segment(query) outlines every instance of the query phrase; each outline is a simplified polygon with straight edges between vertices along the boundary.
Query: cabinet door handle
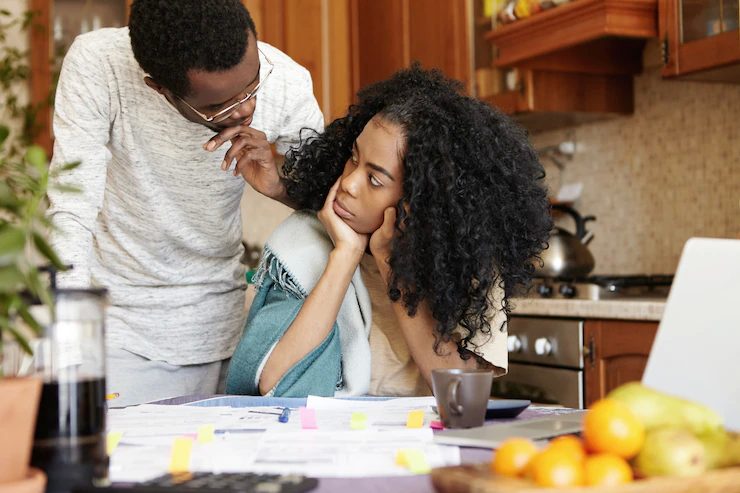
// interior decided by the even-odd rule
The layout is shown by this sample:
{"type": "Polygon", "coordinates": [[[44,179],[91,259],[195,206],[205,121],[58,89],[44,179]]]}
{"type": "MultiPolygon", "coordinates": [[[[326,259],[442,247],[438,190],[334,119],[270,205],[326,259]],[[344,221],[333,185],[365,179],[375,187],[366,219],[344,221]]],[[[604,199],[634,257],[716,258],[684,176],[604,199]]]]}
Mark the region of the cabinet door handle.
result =
{"type": "Polygon", "coordinates": [[[667,36],[662,40],[661,45],[661,58],[664,66],[668,64],[670,59],[669,46],[669,42],[667,36]]]}
{"type": "Polygon", "coordinates": [[[596,354],[595,341],[593,336],[589,336],[588,345],[584,347],[584,353],[588,358],[589,362],[592,368],[595,364],[596,354]]]}

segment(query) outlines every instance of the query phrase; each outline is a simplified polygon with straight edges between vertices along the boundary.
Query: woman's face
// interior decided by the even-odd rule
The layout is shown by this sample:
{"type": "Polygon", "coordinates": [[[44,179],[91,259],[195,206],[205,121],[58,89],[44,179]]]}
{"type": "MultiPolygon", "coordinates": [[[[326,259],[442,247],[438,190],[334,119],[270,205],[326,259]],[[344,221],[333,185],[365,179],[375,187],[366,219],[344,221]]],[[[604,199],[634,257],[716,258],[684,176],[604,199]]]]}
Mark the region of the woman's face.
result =
{"type": "Polygon", "coordinates": [[[403,184],[403,172],[402,157],[405,147],[405,138],[401,127],[386,120],[381,116],[375,116],[367,124],[354,143],[351,157],[346,163],[333,206],[335,213],[345,221],[352,229],[361,234],[371,234],[382,225],[385,209],[396,205],[402,196],[403,184]]]}

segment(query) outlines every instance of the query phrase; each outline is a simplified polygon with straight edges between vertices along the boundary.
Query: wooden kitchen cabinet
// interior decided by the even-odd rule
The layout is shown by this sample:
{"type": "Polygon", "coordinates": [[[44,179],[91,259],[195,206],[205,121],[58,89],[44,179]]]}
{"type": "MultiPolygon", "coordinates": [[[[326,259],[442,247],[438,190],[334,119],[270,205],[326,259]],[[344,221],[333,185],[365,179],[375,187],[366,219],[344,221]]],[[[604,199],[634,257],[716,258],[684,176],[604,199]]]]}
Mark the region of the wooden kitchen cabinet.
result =
{"type": "Polygon", "coordinates": [[[485,99],[491,104],[510,114],[531,131],[547,130],[634,113],[633,76],[642,71],[642,53],[646,39],[657,36],[657,0],[577,0],[500,27],[486,34],[485,38],[496,47],[498,54],[494,62],[497,67],[510,71],[507,78],[515,77],[515,82],[507,81],[506,90],[485,99]]]}
{"type": "Polygon", "coordinates": [[[613,389],[629,381],[641,380],[658,327],[658,322],[615,320],[586,320],[584,324],[584,341],[587,351],[584,374],[585,404],[587,408],[596,401],[604,397],[613,389]]]}
{"type": "Polygon", "coordinates": [[[312,78],[314,93],[327,123],[345,114],[354,96],[351,71],[350,0],[333,0],[329,2],[321,0],[242,0],[252,16],[257,28],[259,39],[281,50],[309,71],[312,78]]]}
{"type": "Polygon", "coordinates": [[[38,130],[35,141],[51,155],[53,138],[51,127],[52,106],[54,83],[60,69],[63,57],[73,40],[78,34],[103,27],[119,27],[127,24],[131,0],[28,0],[28,10],[35,13],[34,26],[30,31],[30,101],[37,110],[36,119],[38,130]]]}
{"type": "Polygon", "coordinates": [[[472,27],[469,22],[470,2],[459,0],[351,0],[352,64],[353,83],[355,91],[371,83],[388,78],[397,70],[408,67],[416,59],[426,68],[437,68],[449,77],[462,81],[468,88],[471,80],[469,45],[469,34],[472,27]]]}
{"type": "Polygon", "coordinates": [[[632,114],[634,107],[632,75],[614,75],[590,74],[522,68],[515,71],[515,75],[509,74],[509,77],[516,77],[514,90],[503,91],[483,99],[506,114],[513,115],[517,121],[531,132],[543,131],[596,121],[618,115],[632,114]]]}
{"type": "Polygon", "coordinates": [[[682,76],[687,79],[732,82],[740,82],[740,0],[660,0],[659,9],[659,29],[664,61],[663,76],[668,77],[682,76]]]}

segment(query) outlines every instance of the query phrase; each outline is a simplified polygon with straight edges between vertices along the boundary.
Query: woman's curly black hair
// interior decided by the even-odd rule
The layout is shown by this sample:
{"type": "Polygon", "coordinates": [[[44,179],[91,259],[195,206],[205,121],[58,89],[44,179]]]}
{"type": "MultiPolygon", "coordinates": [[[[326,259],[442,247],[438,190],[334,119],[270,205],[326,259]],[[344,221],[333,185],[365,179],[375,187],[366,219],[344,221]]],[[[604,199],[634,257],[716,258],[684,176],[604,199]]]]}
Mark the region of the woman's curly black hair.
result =
{"type": "Polygon", "coordinates": [[[458,323],[468,331],[458,345],[462,358],[476,332],[490,333],[491,311],[502,309],[509,313],[509,298],[530,280],[534,270],[533,262],[545,246],[552,226],[546,192],[542,182],[544,171],[523,130],[504,115],[481,101],[462,95],[460,83],[445,78],[439,71],[426,71],[416,65],[359,91],[357,103],[350,107],[347,115],[329,124],[323,134],[303,136],[301,146],[288,153],[284,168],[288,196],[302,208],[320,210],[331,186],[341,174],[356,138],[375,114],[401,126],[406,134],[402,199],[397,204],[396,234],[391,244],[389,298],[394,301],[401,300],[412,317],[422,301],[426,301],[437,323],[435,351],[441,341],[449,341],[458,323]],[[495,287],[503,288],[503,301],[494,298],[495,287]]]}
{"type": "Polygon", "coordinates": [[[133,53],[140,66],[157,82],[180,96],[188,95],[190,89],[187,72],[192,69],[214,72],[232,68],[243,59],[247,46],[247,34],[250,30],[256,36],[255,25],[248,11],[239,0],[136,0],[132,3],[129,21],[129,31],[133,53]]]}

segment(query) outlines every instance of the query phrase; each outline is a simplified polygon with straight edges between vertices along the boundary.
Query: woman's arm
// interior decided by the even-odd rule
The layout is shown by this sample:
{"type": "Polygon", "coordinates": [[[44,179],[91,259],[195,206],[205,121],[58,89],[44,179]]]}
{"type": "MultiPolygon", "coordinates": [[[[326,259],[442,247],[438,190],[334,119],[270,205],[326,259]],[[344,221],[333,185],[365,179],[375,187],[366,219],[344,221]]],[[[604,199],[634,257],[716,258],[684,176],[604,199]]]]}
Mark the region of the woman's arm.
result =
{"type": "Polygon", "coordinates": [[[298,314],[271,353],[260,375],[259,390],[263,395],[273,388],[290,369],[324,340],[332,329],[353,275],[364,253],[368,241],[366,235],[357,234],[334,213],[333,204],[339,181],[330,190],[324,206],[318,215],[335,245],[325,269],[318,282],[306,299],[298,314]]]}
{"type": "MultiPolygon", "coordinates": [[[[477,358],[471,357],[464,361],[460,356],[456,342],[452,341],[440,342],[437,353],[434,349],[435,338],[432,328],[436,326],[437,322],[434,318],[426,302],[419,303],[415,317],[410,317],[401,302],[395,302],[393,306],[393,310],[404,338],[409,349],[410,354],[430,388],[432,388],[431,379],[431,370],[438,368],[449,368],[472,369],[479,368],[477,358]]],[[[375,259],[381,274],[387,286],[390,275],[390,270],[386,260],[375,259]]]]}
{"type": "MultiPolygon", "coordinates": [[[[414,317],[410,317],[402,303],[397,302],[393,304],[393,310],[411,355],[431,389],[431,370],[438,368],[462,368],[473,369],[479,367],[477,358],[471,357],[464,361],[460,356],[457,345],[454,341],[440,342],[438,347],[439,351],[434,351],[435,337],[432,329],[437,323],[425,301],[420,303],[414,317]]],[[[388,284],[390,276],[390,268],[387,260],[390,256],[390,243],[392,238],[396,215],[395,208],[388,208],[385,212],[383,225],[372,236],[370,240],[370,248],[384,282],[388,284]]]]}

